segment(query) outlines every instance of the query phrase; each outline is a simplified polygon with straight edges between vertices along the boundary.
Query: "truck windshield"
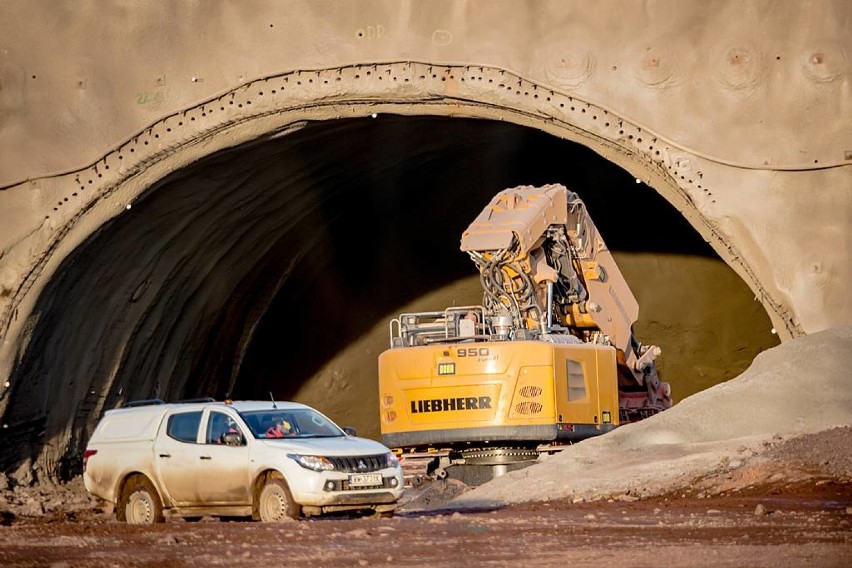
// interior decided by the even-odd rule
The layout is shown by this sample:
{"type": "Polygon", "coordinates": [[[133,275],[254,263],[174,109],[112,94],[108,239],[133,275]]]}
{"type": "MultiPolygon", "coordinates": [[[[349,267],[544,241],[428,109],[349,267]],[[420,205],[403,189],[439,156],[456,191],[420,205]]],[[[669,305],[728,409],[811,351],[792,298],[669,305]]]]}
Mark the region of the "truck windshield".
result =
{"type": "Polygon", "coordinates": [[[242,417],[251,430],[254,437],[260,439],[338,437],[346,435],[339,427],[321,414],[309,408],[300,408],[285,410],[267,410],[247,412],[242,413],[242,417]]]}

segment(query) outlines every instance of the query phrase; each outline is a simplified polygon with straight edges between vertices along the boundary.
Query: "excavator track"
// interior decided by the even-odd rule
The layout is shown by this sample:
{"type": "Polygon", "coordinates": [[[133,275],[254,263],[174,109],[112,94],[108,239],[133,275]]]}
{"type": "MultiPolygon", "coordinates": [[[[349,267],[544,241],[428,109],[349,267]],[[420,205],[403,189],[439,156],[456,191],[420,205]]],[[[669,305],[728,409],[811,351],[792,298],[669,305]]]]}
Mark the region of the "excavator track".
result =
{"type": "Polygon", "coordinates": [[[446,477],[446,472],[441,466],[441,462],[448,460],[451,451],[447,450],[446,451],[401,453],[398,457],[403,470],[404,484],[407,487],[417,488],[427,482],[437,479],[442,479],[446,477]],[[436,472],[440,469],[443,474],[436,472]]]}

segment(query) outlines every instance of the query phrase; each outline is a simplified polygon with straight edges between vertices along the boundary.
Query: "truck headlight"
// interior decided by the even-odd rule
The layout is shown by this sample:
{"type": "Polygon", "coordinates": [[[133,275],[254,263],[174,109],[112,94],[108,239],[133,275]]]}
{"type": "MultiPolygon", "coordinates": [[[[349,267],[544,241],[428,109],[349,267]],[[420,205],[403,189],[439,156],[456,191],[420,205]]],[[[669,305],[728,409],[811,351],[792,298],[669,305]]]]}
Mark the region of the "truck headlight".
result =
{"type": "Polygon", "coordinates": [[[397,457],[391,452],[390,451],[387,455],[386,453],[386,459],[387,467],[396,467],[399,465],[399,461],[397,457]]]}
{"type": "Polygon", "coordinates": [[[321,456],[316,456],[293,454],[288,454],[288,457],[294,460],[302,467],[315,471],[326,471],[334,469],[334,465],[327,459],[321,456]]]}

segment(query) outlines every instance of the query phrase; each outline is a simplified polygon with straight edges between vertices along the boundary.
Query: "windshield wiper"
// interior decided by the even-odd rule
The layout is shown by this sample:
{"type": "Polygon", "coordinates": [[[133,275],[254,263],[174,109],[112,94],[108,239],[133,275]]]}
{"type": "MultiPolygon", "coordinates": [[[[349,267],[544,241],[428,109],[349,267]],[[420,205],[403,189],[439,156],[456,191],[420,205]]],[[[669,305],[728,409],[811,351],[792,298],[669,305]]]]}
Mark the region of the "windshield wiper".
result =
{"type": "Polygon", "coordinates": [[[296,437],[299,438],[323,438],[342,437],[342,435],[336,434],[329,435],[315,434],[303,434],[296,437]]]}

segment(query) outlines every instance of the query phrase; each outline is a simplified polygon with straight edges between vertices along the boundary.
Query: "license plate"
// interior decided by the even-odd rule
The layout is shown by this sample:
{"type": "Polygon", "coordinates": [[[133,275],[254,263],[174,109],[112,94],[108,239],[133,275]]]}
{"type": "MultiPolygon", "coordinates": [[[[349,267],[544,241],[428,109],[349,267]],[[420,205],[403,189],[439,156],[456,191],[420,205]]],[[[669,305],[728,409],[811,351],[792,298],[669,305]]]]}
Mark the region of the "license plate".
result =
{"type": "Polygon", "coordinates": [[[349,487],[374,486],[382,485],[382,477],[380,473],[372,473],[368,474],[353,474],[349,476],[349,487]]]}

